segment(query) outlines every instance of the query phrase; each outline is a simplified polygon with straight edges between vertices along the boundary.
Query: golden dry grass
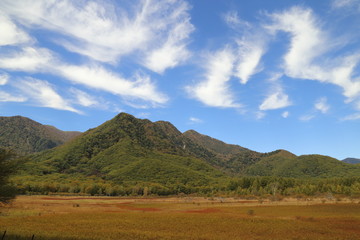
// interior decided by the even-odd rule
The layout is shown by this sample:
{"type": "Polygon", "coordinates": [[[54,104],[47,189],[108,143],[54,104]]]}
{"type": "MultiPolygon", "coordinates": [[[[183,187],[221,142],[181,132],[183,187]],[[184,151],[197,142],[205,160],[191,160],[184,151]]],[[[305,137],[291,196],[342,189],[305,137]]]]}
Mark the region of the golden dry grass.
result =
{"type": "Polygon", "coordinates": [[[295,199],[287,199],[280,202],[274,202],[266,201],[261,203],[257,200],[188,198],[110,198],[102,197],[96,198],[29,196],[19,196],[11,207],[0,209],[3,213],[0,217],[0,234],[7,229],[7,239],[12,239],[15,235],[22,236],[18,239],[30,239],[34,233],[36,239],[158,239],[280,239],[360,239],[360,204],[356,201],[327,202],[323,204],[320,198],[309,201],[299,201],[295,199]]]}

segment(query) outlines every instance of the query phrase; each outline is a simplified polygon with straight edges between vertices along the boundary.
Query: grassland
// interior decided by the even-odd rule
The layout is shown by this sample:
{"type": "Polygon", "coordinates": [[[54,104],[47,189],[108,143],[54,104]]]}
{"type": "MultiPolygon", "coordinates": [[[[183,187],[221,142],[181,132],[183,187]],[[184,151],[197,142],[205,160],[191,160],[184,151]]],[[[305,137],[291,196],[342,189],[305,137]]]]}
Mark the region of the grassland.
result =
{"type": "Polygon", "coordinates": [[[188,197],[180,198],[112,198],[100,197],[96,198],[82,197],[20,196],[10,206],[0,208],[0,238],[5,230],[7,231],[5,239],[31,239],[34,234],[36,240],[45,239],[73,240],[92,239],[214,239],[278,239],[360,239],[360,207],[359,200],[342,200],[306,199],[302,200],[290,199],[275,202],[254,200],[213,198],[209,199],[188,197]]]}

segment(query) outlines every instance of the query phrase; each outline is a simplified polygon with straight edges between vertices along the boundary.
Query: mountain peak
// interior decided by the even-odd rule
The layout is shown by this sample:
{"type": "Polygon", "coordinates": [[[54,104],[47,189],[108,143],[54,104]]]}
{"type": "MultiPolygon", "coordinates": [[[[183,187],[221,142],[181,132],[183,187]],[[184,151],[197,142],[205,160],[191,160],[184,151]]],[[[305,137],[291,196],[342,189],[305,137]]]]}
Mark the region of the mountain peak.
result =
{"type": "Polygon", "coordinates": [[[358,158],[347,158],[341,161],[349,164],[360,164],[360,159],[358,158]]]}
{"type": "Polygon", "coordinates": [[[16,116],[12,117],[0,117],[0,146],[2,147],[14,149],[17,153],[21,154],[25,154],[37,152],[52,148],[62,144],[75,137],[81,133],[79,132],[68,132],[62,131],[52,126],[44,125],[26,117],[20,116],[16,116]]]}

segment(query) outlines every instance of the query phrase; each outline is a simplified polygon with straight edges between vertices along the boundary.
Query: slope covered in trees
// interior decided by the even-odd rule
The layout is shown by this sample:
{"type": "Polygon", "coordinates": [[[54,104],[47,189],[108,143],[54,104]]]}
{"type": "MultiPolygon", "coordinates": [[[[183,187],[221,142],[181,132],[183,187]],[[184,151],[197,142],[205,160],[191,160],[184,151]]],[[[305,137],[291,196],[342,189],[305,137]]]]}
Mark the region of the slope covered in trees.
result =
{"type": "Polygon", "coordinates": [[[89,176],[95,176],[120,183],[140,181],[162,183],[175,183],[199,185],[205,185],[217,178],[225,176],[222,172],[193,155],[200,156],[210,154],[199,146],[195,146],[178,131],[174,126],[167,122],[157,122],[153,123],[148,120],[137,119],[128,114],[122,113],[111,120],[94,129],[88,131],[68,143],[53,149],[34,155],[25,167],[28,173],[39,175],[46,175],[60,173],[74,176],[78,174],[89,176]],[[197,154],[192,154],[193,150],[197,154]]]}
{"type": "Polygon", "coordinates": [[[360,164],[360,159],[356,158],[347,158],[341,161],[343,161],[343,162],[351,164],[360,164]]]}
{"type": "Polygon", "coordinates": [[[0,147],[11,149],[15,151],[19,154],[27,154],[31,153],[38,152],[58,146],[79,135],[81,132],[67,132],[59,130],[52,126],[43,125],[28,118],[20,116],[16,116],[14,117],[0,117],[0,147]]]}
{"type": "Polygon", "coordinates": [[[12,185],[9,182],[9,178],[15,171],[17,163],[16,160],[16,155],[12,152],[6,149],[1,149],[0,147],[0,203],[7,203],[14,198],[15,198],[16,192],[16,188],[12,185]]]}
{"type": "MultiPolygon", "coordinates": [[[[289,188],[298,193],[309,192],[306,179],[360,176],[360,166],[347,164],[327,156],[315,155],[297,156],[285,150],[278,150],[268,153],[260,153],[235,145],[230,145],[213,138],[198,133],[192,130],[181,134],[171,123],[163,121],[154,122],[144,119],[138,119],[126,113],[122,113],[98,127],[87,131],[79,136],[64,144],[55,148],[31,155],[28,160],[22,167],[21,173],[13,178],[21,191],[45,192],[60,191],[80,193],[102,194],[106,192],[111,195],[122,194],[141,194],[150,192],[162,195],[181,193],[230,191],[241,192],[246,189],[245,193],[262,192],[271,193],[272,183],[285,185],[284,189],[289,188]],[[246,178],[251,179],[249,184],[241,182],[246,178]]],[[[351,189],[357,189],[358,180],[352,180],[351,189]]],[[[315,189],[329,189],[318,185],[315,189]]],[[[339,192],[349,188],[338,187],[339,192]]]]}

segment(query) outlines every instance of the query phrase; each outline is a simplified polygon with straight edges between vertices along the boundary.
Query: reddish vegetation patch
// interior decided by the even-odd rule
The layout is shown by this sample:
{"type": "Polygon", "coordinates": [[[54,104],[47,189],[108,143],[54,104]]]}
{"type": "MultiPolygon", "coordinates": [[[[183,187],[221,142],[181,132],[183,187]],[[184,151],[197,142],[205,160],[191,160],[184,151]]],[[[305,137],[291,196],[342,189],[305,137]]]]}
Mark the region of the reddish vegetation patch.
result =
{"type": "Polygon", "coordinates": [[[242,201],[238,201],[238,203],[256,203],[259,201],[255,200],[240,200],[242,201]]]}
{"type": "Polygon", "coordinates": [[[40,199],[45,200],[65,200],[63,201],[72,200],[102,200],[100,201],[109,200],[137,200],[140,198],[136,198],[120,197],[43,197],[40,199]]]}
{"type": "Polygon", "coordinates": [[[128,203],[121,203],[117,205],[118,208],[123,209],[137,211],[141,211],[150,212],[161,211],[161,209],[157,208],[141,208],[130,206],[129,207],[128,203]]]}
{"type": "Polygon", "coordinates": [[[131,210],[135,210],[149,212],[161,211],[161,209],[155,208],[131,208],[131,210]]]}
{"type": "Polygon", "coordinates": [[[203,213],[201,214],[207,213],[211,213],[220,212],[220,210],[219,209],[211,208],[205,208],[207,209],[193,210],[184,211],[187,213],[203,213]]]}

